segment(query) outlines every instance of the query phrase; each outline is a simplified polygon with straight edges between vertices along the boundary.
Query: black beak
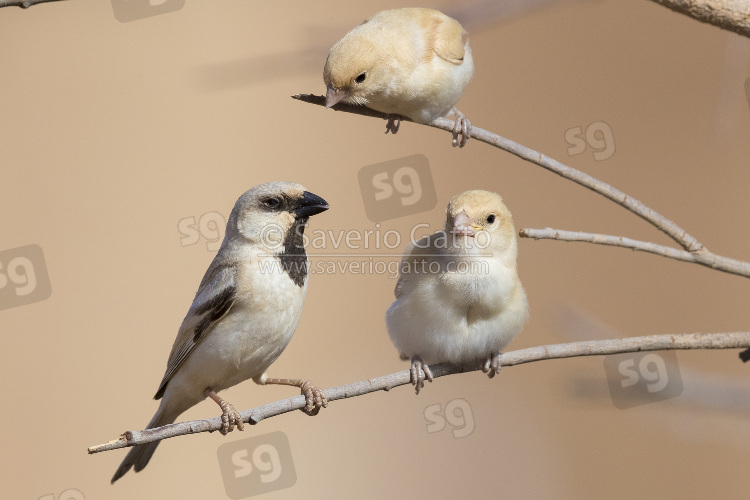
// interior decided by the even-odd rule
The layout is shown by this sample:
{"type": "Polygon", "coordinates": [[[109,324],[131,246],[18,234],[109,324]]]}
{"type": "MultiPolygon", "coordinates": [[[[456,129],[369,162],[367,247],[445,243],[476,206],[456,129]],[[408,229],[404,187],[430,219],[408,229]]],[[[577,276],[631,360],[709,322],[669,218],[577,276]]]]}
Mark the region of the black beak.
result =
{"type": "Polygon", "coordinates": [[[302,198],[298,200],[295,207],[290,211],[298,218],[306,218],[323,212],[329,209],[328,203],[320,197],[307,191],[304,190],[302,198]]]}

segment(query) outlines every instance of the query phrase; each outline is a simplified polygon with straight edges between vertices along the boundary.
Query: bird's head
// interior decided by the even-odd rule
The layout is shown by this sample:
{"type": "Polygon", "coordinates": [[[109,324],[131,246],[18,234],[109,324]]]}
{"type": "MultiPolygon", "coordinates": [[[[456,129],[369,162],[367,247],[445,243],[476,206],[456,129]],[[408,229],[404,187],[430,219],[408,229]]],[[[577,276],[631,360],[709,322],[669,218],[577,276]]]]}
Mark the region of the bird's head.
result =
{"type": "Polygon", "coordinates": [[[482,190],[471,190],[454,196],[448,205],[447,209],[446,232],[453,235],[457,246],[461,248],[475,248],[502,253],[510,249],[514,254],[516,246],[516,236],[511,214],[498,194],[482,190]]]}
{"type": "Polygon", "coordinates": [[[306,190],[302,185],[286,182],[272,182],[253,187],[240,196],[231,212],[224,242],[235,241],[261,245],[270,249],[285,247],[292,238],[301,246],[302,234],[309,217],[327,210],[329,206],[324,199],[306,190]]]}
{"type": "MultiPolygon", "coordinates": [[[[393,65],[384,60],[384,50],[376,43],[378,39],[373,37],[367,21],[351,31],[331,48],[324,67],[323,78],[327,88],[326,99],[326,109],[342,101],[352,104],[365,105],[370,101],[371,97],[382,90],[383,82],[388,80],[383,74],[393,65]]],[[[394,57],[391,53],[390,57],[391,61],[394,57]]]]}

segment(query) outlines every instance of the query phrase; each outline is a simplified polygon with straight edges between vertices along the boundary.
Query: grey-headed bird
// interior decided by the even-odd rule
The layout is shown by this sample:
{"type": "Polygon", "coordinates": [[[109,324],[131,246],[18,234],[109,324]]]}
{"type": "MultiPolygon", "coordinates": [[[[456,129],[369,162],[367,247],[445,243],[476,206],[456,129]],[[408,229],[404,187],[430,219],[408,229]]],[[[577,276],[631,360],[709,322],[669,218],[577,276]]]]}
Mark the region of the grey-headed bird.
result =
{"type": "MultiPolygon", "coordinates": [[[[169,358],[166,371],[154,398],[162,402],[147,428],[154,428],[174,422],[178,416],[207,397],[215,401],[222,410],[222,434],[232,431],[235,425],[242,431],[243,424],[240,414],[233,406],[218,396],[218,392],[251,378],[258,384],[280,384],[300,387],[306,398],[305,412],[313,415],[328,404],[323,392],[306,380],[268,378],[266,371],[288,345],[299,321],[307,288],[308,259],[303,244],[303,232],[309,217],[329,209],[327,202],[298,184],[286,182],[272,182],[251,188],[238,199],[230,215],[222,245],[203,277],[192,304],[180,328],[169,358]]],[[[133,467],[137,473],[148,464],[159,442],[133,446],[113,476],[112,484],[133,467]]]]}
{"type": "Polygon", "coordinates": [[[417,123],[430,123],[435,119],[452,113],[456,116],[453,144],[463,147],[469,136],[471,125],[468,119],[455,107],[473,75],[474,66],[467,33],[457,21],[436,10],[424,8],[402,8],[378,12],[353,29],[331,48],[324,67],[324,82],[327,86],[326,107],[330,107],[341,101],[367,107],[390,115],[386,131],[398,132],[397,115],[405,116],[417,123]]]}
{"type": "Polygon", "coordinates": [[[527,298],[516,271],[517,240],[511,214],[498,194],[474,189],[455,196],[448,205],[445,229],[411,243],[406,249],[400,265],[400,274],[395,290],[396,300],[386,312],[388,334],[404,360],[411,358],[411,381],[418,395],[426,380],[432,381],[433,377],[428,365],[444,362],[462,365],[483,360],[483,370],[491,379],[500,369],[500,352],[522,330],[528,315],[527,298]]]}

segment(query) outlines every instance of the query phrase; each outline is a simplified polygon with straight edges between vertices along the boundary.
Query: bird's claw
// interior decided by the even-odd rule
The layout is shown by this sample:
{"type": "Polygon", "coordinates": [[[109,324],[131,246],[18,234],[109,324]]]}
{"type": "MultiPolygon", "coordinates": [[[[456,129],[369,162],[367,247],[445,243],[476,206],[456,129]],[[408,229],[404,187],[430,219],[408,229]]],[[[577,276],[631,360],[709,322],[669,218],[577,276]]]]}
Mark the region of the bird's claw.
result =
{"type": "Polygon", "coordinates": [[[456,118],[454,127],[452,131],[453,135],[452,143],[453,147],[464,147],[469,138],[472,127],[470,121],[461,112],[454,108],[453,112],[456,118]]]}
{"type": "Polygon", "coordinates": [[[422,361],[418,356],[414,356],[411,361],[410,378],[410,382],[415,388],[415,393],[418,395],[420,391],[424,386],[424,380],[431,382],[433,381],[433,375],[429,366],[422,361]]]}
{"type": "Polygon", "coordinates": [[[240,413],[234,408],[232,404],[222,400],[220,404],[222,411],[221,419],[222,421],[222,426],[220,430],[221,435],[225,435],[233,431],[235,424],[240,431],[244,430],[244,425],[240,413]]]}
{"type": "Polygon", "coordinates": [[[482,368],[482,371],[487,374],[490,379],[500,372],[502,366],[501,363],[501,353],[494,353],[486,360],[482,368]]]}
{"type": "Polygon", "coordinates": [[[311,416],[317,415],[320,409],[328,406],[328,400],[321,389],[314,385],[309,381],[305,379],[300,386],[301,392],[305,397],[306,403],[303,411],[311,416]]]}
{"type": "Polygon", "coordinates": [[[388,121],[386,125],[386,130],[385,135],[390,131],[394,135],[398,132],[400,125],[401,120],[399,115],[389,114],[388,117],[388,121]]]}

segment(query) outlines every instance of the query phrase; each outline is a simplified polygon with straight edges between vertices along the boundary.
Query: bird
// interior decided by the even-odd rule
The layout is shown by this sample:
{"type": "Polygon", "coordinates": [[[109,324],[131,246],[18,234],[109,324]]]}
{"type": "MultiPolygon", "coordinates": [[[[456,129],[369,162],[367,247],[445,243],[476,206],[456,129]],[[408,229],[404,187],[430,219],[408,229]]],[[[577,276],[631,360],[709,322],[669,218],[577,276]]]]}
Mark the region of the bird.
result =
{"type": "Polygon", "coordinates": [[[411,359],[410,380],[418,395],[426,380],[432,382],[433,378],[429,365],[445,362],[460,366],[481,362],[483,371],[491,378],[501,369],[500,353],[522,330],[528,318],[527,296],[517,274],[517,239],[511,214],[498,193],[481,190],[470,190],[454,196],[447,206],[445,228],[408,245],[400,263],[399,276],[395,289],[395,300],[386,312],[386,323],[389,336],[403,359],[411,359]]]}
{"type": "Polygon", "coordinates": [[[455,107],[474,73],[474,65],[467,33],[458,21],[436,10],[424,8],[401,8],[378,12],[350,31],[330,49],[324,68],[323,77],[327,89],[325,107],[329,108],[342,101],[350,104],[361,105],[389,115],[385,133],[397,133],[400,123],[398,116],[404,116],[417,123],[426,124],[452,113],[456,116],[452,145],[464,147],[471,131],[471,122],[455,107]]]}
{"type": "MultiPolygon", "coordinates": [[[[205,273],[190,307],[180,327],[169,357],[166,371],[154,398],[162,402],[146,428],[155,428],[174,422],[178,416],[208,396],[221,407],[222,426],[220,431],[224,436],[236,426],[242,431],[243,423],[240,413],[216,393],[252,378],[259,385],[278,384],[299,387],[306,398],[305,412],[313,416],[329,404],[323,392],[308,380],[268,378],[266,371],[281,354],[290,341],[299,321],[308,285],[308,261],[304,246],[304,230],[310,217],[329,209],[328,202],[298,184],[287,182],[272,182],[253,187],[240,196],[232,209],[220,249],[205,273]]],[[[136,473],[146,467],[160,441],[133,446],[111,479],[112,484],[134,467],[136,473]]]]}

